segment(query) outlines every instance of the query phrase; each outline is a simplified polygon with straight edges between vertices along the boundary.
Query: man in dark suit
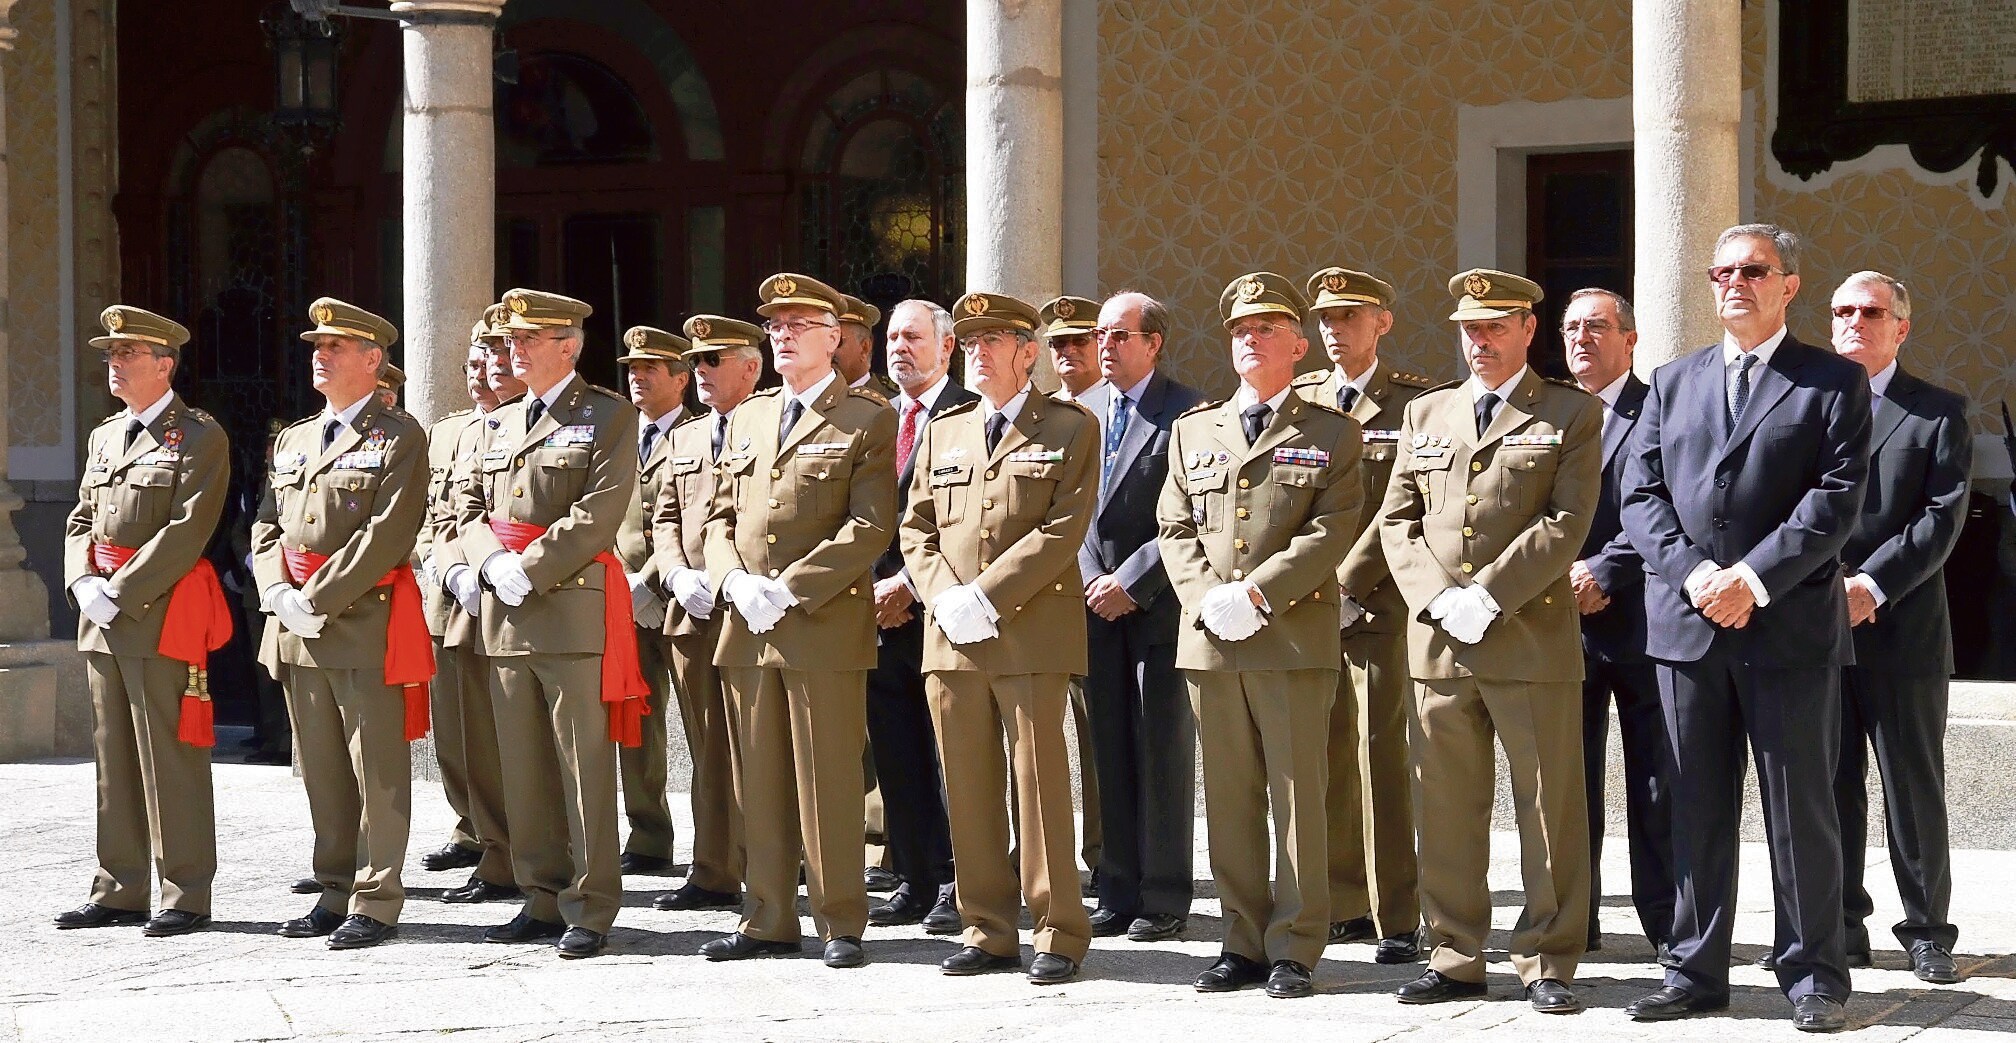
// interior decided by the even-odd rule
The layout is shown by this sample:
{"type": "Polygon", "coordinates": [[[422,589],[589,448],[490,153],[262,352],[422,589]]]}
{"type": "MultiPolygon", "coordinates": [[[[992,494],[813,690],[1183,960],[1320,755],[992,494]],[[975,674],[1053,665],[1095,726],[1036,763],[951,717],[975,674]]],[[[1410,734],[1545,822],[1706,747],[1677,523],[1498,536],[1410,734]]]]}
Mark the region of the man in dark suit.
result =
{"type": "MultiPolygon", "coordinates": [[[[873,566],[879,643],[877,665],[868,675],[867,719],[871,750],[883,800],[886,844],[898,885],[887,900],[869,909],[869,921],[881,927],[922,922],[930,933],[957,933],[962,926],[952,891],[952,849],[933,726],[922,673],[924,623],[914,584],[905,569],[897,538],[892,536],[889,548],[873,566]]],[[[889,367],[901,392],[890,402],[897,412],[897,498],[899,515],[906,504],[915,462],[912,455],[926,423],[939,412],[978,398],[947,376],[956,346],[951,315],[933,302],[910,299],[891,309],[887,346],[889,367]]]]}
{"type": "Polygon", "coordinates": [[[1637,335],[1634,314],[1626,298],[1607,289],[1576,290],[1565,308],[1562,328],[1568,367],[1578,384],[1603,402],[1602,454],[1603,482],[1592,528],[1569,575],[1580,613],[1585,676],[1582,686],[1584,750],[1591,862],[1588,950],[1600,950],[1601,854],[1605,822],[1605,789],[1608,728],[1614,698],[1624,761],[1632,897],[1644,933],[1662,961],[1669,960],[1674,887],[1668,740],[1652,661],[1645,656],[1644,563],[1623,532],[1619,515],[1629,444],[1649,388],[1631,372],[1637,335]]]}
{"type": "Polygon", "coordinates": [[[1897,354],[1910,329],[1910,297],[1903,284],[1879,272],[1854,273],[1835,291],[1831,305],[1833,348],[1868,373],[1874,403],[1868,492],[1857,530],[1843,551],[1844,584],[1857,662],[1844,670],[1841,748],[1834,789],[1841,830],[1848,959],[1851,966],[1869,966],[1869,936],[1864,921],[1874,910],[1863,884],[1867,823],[1866,746],[1873,744],[1883,790],[1889,854],[1906,917],[1892,931],[1911,957],[1915,975],[1931,983],[1960,981],[1952,955],[1958,929],[1947,920],[1951,891],[1943,749],[1953,651],[1943,566],[1955,546],[1966,514],[1972,459],[1966,399],[1901,370],[1897,354]]]}
{"type": "Polygon", "coordinates": [[[1174,418],[1203,401],[1200,393],[1155,371],[1170,321],[1163,305],[1144,294],[1124,291],[1103,303],[1096,334],[1102,372],[1112,389],[1102,416],[1102,472],[1097,506],[1079,558],[1088,604],[1088,640],[1094,650],[1084,686],[1093,727],[1104,839],[1099,868],[1099,905],[1091,916],[1092,934],[1151,941],[1174,936],[1185,927],[1192,895],[1196,731],[1183,679],[1175,666],[1180,609],[1162,564],[1154,512],[1168,472],[1167,447],[1174,418]]]}
{"type": "Polygon", "coordinates": [[[1794,1006],[1794,1027],[1815,1032],[1841,1029],[1850,986],[1843,947],[1841,850],[1831,784],[1838,756],[1841,668],[1854,660],[1839,557],[1860,515],[1868,466],[1869,389],[1862,367],[1788,336],[1784,314],[1798,288],[1796,235],[1772,225],[1738,225],[1721,234],[1709,272],[1725,338],[1656,372],[1632,444],[1622,516],[1630,541],[1645,558],[1647,633],[1676,760],[1674,802],[1676,863],[1681,869],[1674,916],[1674,956],[1663,987],[1626,1008],[1638,1020],[1660,1020],[1726,1007],[1746,735],[1756,754],[1776,894],[1779,984],[1794,1006]]]}

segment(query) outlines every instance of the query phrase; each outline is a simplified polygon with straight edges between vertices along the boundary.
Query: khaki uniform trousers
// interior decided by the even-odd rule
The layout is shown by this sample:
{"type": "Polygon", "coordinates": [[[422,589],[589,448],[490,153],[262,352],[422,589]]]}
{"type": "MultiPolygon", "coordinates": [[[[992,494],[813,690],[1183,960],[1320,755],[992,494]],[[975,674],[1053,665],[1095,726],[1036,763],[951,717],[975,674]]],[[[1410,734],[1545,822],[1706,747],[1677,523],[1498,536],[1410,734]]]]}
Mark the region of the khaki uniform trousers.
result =
{"type": "Polygon", "coordinates": [[[1343,638],[1344,665],[1329,722],[1329,785],[1326,802],[1332,923],[1370,915],[1381,938],[1407,934],[1419,927],[1418,869],[1408,735],[1412,701],[1404,634],[1360,633],[1343,638]]]}
{"type": "Polygon", "coordinates": [[[641,721],[642,741],[638,748],[617,747],[624,811],[630,830],[623,852],[671,860],[674,853],[674,829],[667,792],[668,774],[668,710],[671,681],[668,639],[656,629],[638,628],[636,641],[640,666],[649,688],[648,713],[641,721]]]}
{"type": "Polygon", "coordinates": [[[690,799],[693,821],[693,850],[685,880],[695,886],[731,894],[741,890],[745,858],[742,819],[735,792],[734,768],[730,746],[732,737],[727,701],[711,654],[718,643],[718,623],[702,633],[669,637],[677,701],[693,766],[690,799]]]}
{"type": "Polygon", "coordinates": [[[446,800],[457,817],[449,840],[457,846],[473,851],[481,850],[482,846],[470,807],[468,770],[464,751],[466,743],[461,706],[462,686],[454,649],[444,647],[441,637],[435,636],[432,640],[436,671],[430,683],[430,726],[436,759],[446,800]]]}
{"type": "MultiPolygon", "coordinates": [[[[437,659],[436,694],[445,671],[457,689],[452,699],[456,716],[445,716],[437,709],[433,724],[437,755],[452,745],[463,768],[468,820],[481,855],[473,877],[500,886],[514,886],[509,828],[490,679],[490,662],[480,649],[480,637],[448,650],[437,659]]],[[[448,774],[443,756],[444,787],[448,774]]],[[[463,843],[459,826],[455,842],[463,843]]]]}
{"type": "Polygon", "coordinates": [[[1416,681],[1416,804],[1420,825],[1420,889],[1423,912],[1433,945],[1428,967],[1456,980],[1481,983],[1485,977],[1484,941],[1491,925],[1492,903],[1487,879],[1491,816],[1495,785],[1494,731],[1506,755],[1519,830],[1525,905],[1508,944],[1511,961],[1525,984],[1547,977],[1571,983],[1587,941],[1589,865],[1579,683],[1506,681],[1464,677],[1416,681]]]}
{"type": "Polygon", "coordinates": [[[1100,813],[1100,793],[1095,764],[1096,757],[1091,724],[1081,677],[1073,677],[1070,683],[1069,697],[1080,771],[1080,799],[1082,822],[1080,856],[1087,870],[1096,870],[1103,853],[1103,831],[1100,813]]]}
{"type": "Polygon", "coordinates": [[[1070,678],[1064,673],[993,676],[975,671],[932,671],[925,674],[926,690],[943,768],[954,860],[958,868],[957,905],[965,926],[963,943],[1002,957],[1019,953],[1019,914],[1025,898],[1032,915],[1034,950],[1082,962],[1090,943],[1089,917],[1080,900],[1074,853],[1070,768],[1063,727],[1070,678]],[[1013,767],[1012,791],[1019,872],[1010,869],[1010,824],[1002,793],[1012,779],[1003,752],[1004,726],[1013,767]]]}
{"type": "Polygon", "coordinates": [[[94,709],[97,782],[97,867],[89,901],[119,910],[149,911],[153,873],[160,876],[161,907],[208,916],[217,864],[211,774],[211,749],[185,744],[176,739],[188,664],[162,656],[120,657],[101,652],[85,652],[94,709]]]}
{"type": "Polygon", "coordinates": [[[720,670],[727,685],[735,729],[736,783],[745,829],[747,900],[739,931],[765,941],[797,941],[801,935],[796,906],[798,865],[804,860],[810,910],[821,941],[860,936],[866,927],[867,903],[863,877],[864,865],[862,752],[866,738],[866,670],[808,672],[765,667],[727,667],[720,670]]]}
{"type": "Polygon", "coordinates": [[[1326,816],[1328,718],[1338,683],[1334,667],[1270,671],[1185,671],[1202,753],[1210,862],[1224,913],[1224,950],[1266,964],[1287,959],[1313,969],[1326,945],[1329,909],[1326,816]],[[1270,889],[1268,811],[1271,804],[1275,826],[1273,881],[1270,889]]]}
{"type": "Polygon", "coordinates": [[[602,655],[532,653],[489,657],[498,744],[511,765],[503,779],[515,880],[528,896],[524,911],[536,918],[607,934],[620,906],[622,889],[618,838],[616,745],[609,737],[608,711],[600,696],[602,655]]]}
{"type": "Polygon", "coordinates": [[[384,683],[382,668],[330,669],[285,664],[284,684],[315,838],[312,859],[313,874],[323,887],[318,905],[330,912],[360,914],[387,924],[397,923],[405,900],[401,873],[408,845],[411,814],[410,746],[405,737],[403,692],[384,683]]]}

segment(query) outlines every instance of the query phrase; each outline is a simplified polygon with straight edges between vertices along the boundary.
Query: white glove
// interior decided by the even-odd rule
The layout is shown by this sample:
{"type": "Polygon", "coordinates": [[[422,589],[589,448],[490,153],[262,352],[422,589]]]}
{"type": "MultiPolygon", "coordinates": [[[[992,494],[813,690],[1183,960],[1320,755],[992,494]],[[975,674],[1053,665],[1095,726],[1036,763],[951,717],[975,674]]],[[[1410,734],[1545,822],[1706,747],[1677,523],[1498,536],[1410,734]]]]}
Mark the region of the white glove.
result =
{"type": "Polygon", "coordinates": [[[1446,605],[1446,609],[1440,621],[1451,638],[1463,644],[1476,644],[1499,615],[1495,605],[1481,586],[1457,588],[1457,593],[1446,605]]]}
{"type": "Polygon", "coordinates": [[[665,602],[653,594],[642,606],[633,605],[633,620],[636,625],[651,630],[658,630],[664,625],[667,609],[665,602]]]}
{"type": "Polygon", "coordinates": [[[436,589],[440,586],[441,578],[438,573],[433,555],[431,553],[423,557],[420,568],[420,584],[423,590],[436,589]]]}
{"type": "Polygon", "coordinates": [[[954,645],[974,643],[998,637],[998,613],[977,588],[969,584],[954,586],[941,593],[930,607],[934,622],[954,645]]]}
{"type": "Polygon", "coordinates": [[[327,615],[316,613],[305,595],[297,589],[290,588],[278,593],[274,599],[274,610],[283,626],[289,631],[303,638],[318,638],[327,620],[327,615]]]}
{"type": "Polygon", "coordinates": [[[452,567],[443,582],[446,590],[460,605],[466,613],[473,617],[479,614],[481,602],[481,588],[479,578],[475,570],[465,565],[457,565],[452,567]]]}
{"type": "Polygon", "coordinates": [[[1355,624],[1366,615],[1366,609],[1355,599],[1340,592],[1340,630],[1347,629],[1355,624]]]}
{"type": "Polygon", "coordinates": [[[275,583],[261,591],[260,610],[268,614],[274,614],[276,599],[280,593],[293,588],[288,583],[275,583]]]}
{"type": "Polygon", "coordinates": [[[109,592],[109,580],[99,576],[85,576],[72,584],[71,589],[81,612],[102,628],[107,628],[114,622],[119,614],[119,608],[109,592]]]}
{"type": "MultiPolygon", "coordinates": [[[[779,604],[771,598],[770,592],[761,579],[745,571],[738,570],[724,581],[724,591],[753,634],[763,634],[773,629],[782,618],[787,606],[779,604]]],[[[791,598],[786,590],[783,597],[791,598]]]]}
{"type": "Polygon", "coordinates": [[[1207,630],[1224,640],[1233,641],[1245,640],[1260,630],[1264,622],[1258,607],[1252,603],[1249,585],[1244,582],[1220,584],[1207,592],[1200,605],[1200,618],[1207,630]]]}
{"type": "Polygon", "coordinates": [[[493,553],[482,564],[482,577],[489,582],[492,589],[506,605],[515,607],[523,603],[533,586],[522,565],[522,556],[516,552],[506,550],[493,553]]]}
{"type": "Polygon", "coordinates": [[[800,600],[789,591],[788,587],[779,580],[759,577],[757,581],[764,597],[781,614],[798,605],[800,600]]]}
{"type": "Polygon", "coordinates": [[[715,603],[715,596],[708,583],[706,574],[700,570],[682,567],[676,569],[670,576],[669,584],[675,600],[695,619],[709,619],[715,603]]]}

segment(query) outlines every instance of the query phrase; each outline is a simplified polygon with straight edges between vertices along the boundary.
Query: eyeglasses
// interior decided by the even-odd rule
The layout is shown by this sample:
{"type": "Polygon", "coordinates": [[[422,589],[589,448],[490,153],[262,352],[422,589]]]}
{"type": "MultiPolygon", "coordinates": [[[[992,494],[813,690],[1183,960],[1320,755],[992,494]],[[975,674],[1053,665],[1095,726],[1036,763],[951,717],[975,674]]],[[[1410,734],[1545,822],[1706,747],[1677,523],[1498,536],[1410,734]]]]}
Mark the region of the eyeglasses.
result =
{"type": "Polygon", "coordinates": [[[1096,338],[1089,332],[1065,334],[1054,335],[1048,338],[1049,346],[1054,349],[1066,346],[1081,347],[1092,343],[1096,338]]]}
{"type": "Polygon", "coordinates": [[[1145,337],[1151,335],[1144,331],[1100,327],[1089,331],[1097,342],[1110,342],[1116,347],[1123,346],[1128,342],[1129,338],[1137,335],[1145,337]]]}
{"type": "Polygon", "coordinates": [[[126,362],[137,358],[155,356],[155,352],[148,348],[130,346],[102,349],[100,353],[102,359],[107,363],[116,362],[126,362]]]}
{"type": "Polygon", "coordinates": [[[1004,346],[1018,343],[1015,337],[1002,331],[991,331],[966,338],[959,342],[959,347],[969,355],[978,353],[983,349],[997,349],[1004,346]]]}
{"type": "Polygon", "coordinates": [[[1560,329],[1563,334],[1571,336],[1584,331],[1597,336],[1602,336],[1621,327],[1605,321],[1597,320],[1565,321],[1560,329]]]}
{"type": "Polygon", "coordinates": [[[1784,269],[1761,263],[1749,263],[1738,265],[1727,265],[1711,267],[1707,271],[1707,275],[1711,282],[1718,285],[1730,284],[1738,274],[1746,281],[1754,282],[1763,280],[1772,274],[1786,275],[1791,274],[1784,269]]]}
{"type": "Polygon", "coordinates": [[[1859,314],[1863,319],[1870,321],[1878,321],[1892,316],[1891,309],[1879,306],[1838,305],[1831,308],[1832,315],[1836,320],[1851,321],[1859,314]]]}
{"type": "Polygon", "coordinates": [[[1285,324],[1262,321],[1242,322],[1230,330],[1233,340],[1251,339],[1268,339],[1289,329],[1285,324]]]}
{"type": "Polygon", "coordinates": [[[837,324],[816,322],[808,320],[798,319],[785,322],[769,321],[764,323],[762,329],[773,339],[788,334],[793,337],[803,336],[810,329],[828,329],[837,328],[837,324]]]}

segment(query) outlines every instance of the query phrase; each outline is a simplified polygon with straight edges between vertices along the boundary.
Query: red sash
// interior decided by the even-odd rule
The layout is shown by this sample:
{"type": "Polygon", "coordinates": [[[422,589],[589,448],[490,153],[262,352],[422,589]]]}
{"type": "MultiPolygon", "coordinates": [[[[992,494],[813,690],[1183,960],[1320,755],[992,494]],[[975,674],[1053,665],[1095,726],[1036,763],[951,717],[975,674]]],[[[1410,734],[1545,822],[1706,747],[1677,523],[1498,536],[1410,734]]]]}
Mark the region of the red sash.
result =
{"type": "MultiPolygon", "coordinates": [[[[406,739],[412,741],[427,736],[430,722],[427,686],[436,670],[421,594],[410,563],[403,562],[387,573],[374,587],[390,587],[390,613],[388,621],[384,675],[386,684],[403,689],[406,739]]],[[[283,558],[289,577],[298,587],[329,560],[329,555],[283,548],[283,558]]]]}
{"type": "MultiPolygon", "coordinates": [[[[621,564],[612,551],[604,551],[593,559],[605,566],[604,643],[601,673],[601,698],[608,706],[610,738],[625,747],[636,748],[642,745],[641,718],[649,713],[648,701],[649,689],[641,671],[628,585],[621,564]]],[[[535,524],[491,518],[488,525],[507,549],[520,553],[548,529],[535,524]]]]}
{"type": "MultiPolygon", "coordinates": [[[[177,740],[198,747],[214,747],[214,711],[207,685],[207,655],[228,643],[233,630],[232,614],[213,565],[206,557],[201,559],[172,587],[158,649],[161,655],[189,664],[188,678],[180,708],[177,740]]],[[[100,573],[110,575],[136,555],[138,549],[96,542],[91,548],[91,566],[100,573]]]]}

